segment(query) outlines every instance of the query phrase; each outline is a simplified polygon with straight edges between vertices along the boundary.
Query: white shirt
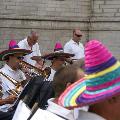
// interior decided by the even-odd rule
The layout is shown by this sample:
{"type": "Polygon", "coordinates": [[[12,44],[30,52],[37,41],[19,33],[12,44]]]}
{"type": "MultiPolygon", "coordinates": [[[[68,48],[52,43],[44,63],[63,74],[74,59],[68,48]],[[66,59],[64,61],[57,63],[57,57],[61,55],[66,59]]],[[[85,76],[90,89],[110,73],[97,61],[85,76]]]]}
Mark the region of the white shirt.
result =
{"type": "Polygon", "coordinates": [[[31,113],[31,111],[27,105],[21,100],[20,101],[17,107],[13,117],[12,120],[27,120],[31,113]]]}
{"type": "MultiPolygon", "coordinates": [[[[0,71],[9,76],[17,81],[19,81],[19,82],[26,79],[26,78],[23,72],[20,70],[15,71],[10,68],[6,63],[2,69],[0,69],[0,71]]],[[[8,97],[9,95],[7,91],[10,90],[15,89],[16,88],[14,84],[7,79],[7,78],[0,74],[0,80],[2,84],[3,97],[2,95],[2,97],[3,99],[8,97]]],[[[0,111],[2,111],[6,112],[9,107],[13,105],[10,104],[7,104],[0,106],[0,111]]]]}
{"type": "MultiPolygon", "coordinates": [[[[105,119],[98,115],[94,113],[88,112],[81,110],[79,112],[78,118],[75,118],[74,114],[74,110],[69,110],[61,106],[60,106],[57,104],[53,102],[54,98],[52,98],[48,100],[48,106],[47,111],[49,111],[53,113],[68,119],[69,120],[105,120],[105,119]]],[[[58,120],[56,119],[55,119],[53,120],[58,120]]]]}
{"type": "Polygon", "coordinates": [[[106,119],[94,113],[84,111],[80,110],[79,113],[78,119],[75,120],[106,120],[106,119]]]}
{"type": "Polygon", "coordinates": [[[82,43],[78,42],[80,43],[78,44],[74,41],[71,39],[70,41],[65,44],[64,49],[64,53],[68,53],[75,54],[75,56],[71,58],[74,59],[80,59],[84,57],[84,45],[83,47],[82,43]]]}
{"type": "Polygon", "coordinates": [[[74,108],[74,115],[76,119],[77,119],[79,115],[79,111],[82,110],[80,111],[84,111],[88,112],[89,106],[84,106],[82,107],[74,108]]]}
{"type": "Polygon", "coordinates": [[[63,107],[58,105],[53,102],[51,102],[55,99],[53,98],[52,98],[48,100],[48,106],[47,110],[44,110],[38,109],[34,116],[33,116],[31,120],[65,120],[64,118],[67,118],[67,119],[71,120],[75,120],[73,115],[74,115],[72,110],[67,110],[69,109],[63,108],[63,107]],[[60,117],[58,116],[63,116],[61,117],[60,117]],[[63,117],[64,117],[63,119],[62,117],[63,117]]]}
{"type": "MultiPolygon", "coordinates": [[[[30,120],[63,120],[65,119],[61,118],[58,116],[46,110],[38,109],[34,115],[30,120]]],[[[27,120],[27,119],[26,118],[26,120],[27,120]]]]}
{"type": "Polygon", "coordinates": [[[51,68],[51,72],[49,77],[48,77],[47,81],[53,81],[54,76],[56,72],[55,70],[51,68]]]}
{"type": "Polygon", "coordinates": [[[27,39],[26,37],[25,39],[19,42],[18,45],[20,48],[29,50],[33,50],[32,51],[32,53],[25,56],[24,57],[24,61],[34,66],[35,66],[36,62],[36,61],[31,59],[31,57],[36,56],[41,56],[41,54],[38,43],[37,43],[34,45],[33,45],[32,49],[31,48],[28,44],[27,39]]]}
{"type": "MultiPolygon", "coordinates": [[[[47,110],[38,109],[31,119],[29,120],[66,120],[63,118],[69,119],[67,120],[105,120],[105,119],[98,115],[94,113],[82,111],[80,109],[79,113],[79,117],[76,119],[74,117],[73,110],[69,110],[60,106],[53,102],[54,98],[52,98],[48,100],[48,106],[47,110]],[[61,116],[63,117],[60,117],[61,116]]],[[[31,112],[26,106],[24,103],[22,107],[21,105],[17,107],[20,107],[19,112],[17,109],[13,118],[16,120],[15,118],[22,120],[27,120],[28,117],[31,112]],[[27,114],[24,114],[25,113],[27,114]]]]}
{"type": "Polygon", "coordinates": [[[47,111],[49,111],[53,113],[68,119],[71,120],[75,120],[74,115],[74,111],[73,110],[69,110],[53,102],[54,98],[52,98],[48,100],[48,106],[47,111]]]}

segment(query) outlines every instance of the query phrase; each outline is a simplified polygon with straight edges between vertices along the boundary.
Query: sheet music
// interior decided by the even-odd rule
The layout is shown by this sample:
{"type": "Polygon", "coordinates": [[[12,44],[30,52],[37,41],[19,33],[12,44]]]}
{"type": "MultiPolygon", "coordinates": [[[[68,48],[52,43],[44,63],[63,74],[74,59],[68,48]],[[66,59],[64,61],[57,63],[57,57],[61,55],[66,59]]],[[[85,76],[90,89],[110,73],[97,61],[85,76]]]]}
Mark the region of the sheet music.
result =
{"type": "MultiPolygon", "coordinates": [[[[46,110],[38,109],[34,115],[30,120],[66,120],[61,117],[57,116],[57,115],[50,112],[46,110]]],[[[22,120],[22,119],[21,118],[21,120],[22,120]]]]}
{"type": "Polygon", "coordinates": [[[12,120],[27,120],[31,113],[31,111],[21,99],[20,101],[14,115],[12,120]]]}

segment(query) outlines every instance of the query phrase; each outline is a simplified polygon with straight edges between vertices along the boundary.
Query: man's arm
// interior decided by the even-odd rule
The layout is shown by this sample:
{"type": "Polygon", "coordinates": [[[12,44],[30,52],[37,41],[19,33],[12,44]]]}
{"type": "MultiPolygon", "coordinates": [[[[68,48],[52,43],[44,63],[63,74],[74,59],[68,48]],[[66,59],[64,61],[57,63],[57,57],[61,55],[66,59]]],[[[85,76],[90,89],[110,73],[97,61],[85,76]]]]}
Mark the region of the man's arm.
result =
{"type": "Polygon", "coordinates": [[[17,97],[14,95],[10,95],[10,96],[4,99],[0,99],[0,105],[9,104],[13,104],[17,97]]]}
{"type": "Polygon", "coordinates": [[[35,56],[41,56],[41,53],[40,48],[38,42],[36,45],[36,48],[37,46],[36,51],[37,55],[35,56]]]}

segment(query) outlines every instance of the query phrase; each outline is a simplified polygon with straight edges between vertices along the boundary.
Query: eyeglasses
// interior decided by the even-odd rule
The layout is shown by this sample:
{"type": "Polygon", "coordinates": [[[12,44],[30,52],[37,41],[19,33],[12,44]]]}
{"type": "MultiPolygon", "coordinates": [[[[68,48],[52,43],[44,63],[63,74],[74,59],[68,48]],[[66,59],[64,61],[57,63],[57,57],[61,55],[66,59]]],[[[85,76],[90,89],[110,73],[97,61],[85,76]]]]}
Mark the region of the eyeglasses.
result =
{"type": "Polygon", "coordinates": [[[82,35],[79,35],[75,33],[76,36],[78,37],[82,37],[82,35]]]}

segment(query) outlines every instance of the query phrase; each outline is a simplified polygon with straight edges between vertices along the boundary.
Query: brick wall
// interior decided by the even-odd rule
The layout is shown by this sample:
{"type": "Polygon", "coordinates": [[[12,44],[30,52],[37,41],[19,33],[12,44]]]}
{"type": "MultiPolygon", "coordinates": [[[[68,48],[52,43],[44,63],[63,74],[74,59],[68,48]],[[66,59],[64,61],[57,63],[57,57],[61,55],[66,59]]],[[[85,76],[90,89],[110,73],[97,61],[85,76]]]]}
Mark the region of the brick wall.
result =
{"type": "Polygon", "coordinates": [[[65,41],[69,40],[72,34],[72,29],[76,27],[80,27],[84,32],[85,30],[85,36],[82,41],[85,41],[87,32],[87,24],[90,13],[90,4],[89,0],[33,0],[1,0],[0,3],[0,37],[2,46],[0,46],[0,49],[5,49],[7,46],[8,41],[11,39],[15,39],[18,41],[22,39],[28,35],[31,29],[34,29],[38,31],[39,35],[39,41],[41,45],[42,47],[43,45],[42,52],[43,52],[47,50],[52,50],[54,45],[56,41],[60,40],[64,45],[65,41]],[[51,42],[51,46],[47,47],[45,47],[47,43],[49,46],[51,42]]]}
{"type": "Polygon", "coordinates": [[[54,19],[59,19],[66,20],[64,19],[71,20],[78,20],[78,18],[84,17],[88,17],[89,11],[89,0],[33,0],[1,0],[0,5],[0,9],[3,9],[0,12],[0,17],[3,18],[14,18],[19,19],[17,18],[26,19],[35,19],[33,20],[40,19],[49,19],[47,20],[54,19]]]}
{"type": "Polygon", "coordinates": [[[83,38],[83,43],[88,37],[88,21],[90,14],[90,1],[88,0],[0,0],[0,50],[6,49],[8,44],[9,39],[14,39],[18,41],[19,41],[24,38],[28,35],[31,29],[35,29],[39,34],[39,41],[41,48],[42,53],[48,52],[53,50],[54,45],[56,41],[61,41],[63,45],[67,41],[71,38],[73,28],[78,27],[82,28],[81,29],[85,34],[83,38]]]}
{"type": "Polygon", "coordinates": [[[99,39],[105,43],[119,59],[119,55],[120,47],[119,48],[120,28],[120,1],[118,0],[0,0],[0,50],[2,50],[7,48],[7,44],[10,39],[15,39],[19,41],[24,38],[28,35],[31,29],[35,29],[39,34],[39,41],[41,48],[42,53],[48,52],[53,50],[53,47],[56,41],[61,41],[63,45],[71,38],[72,34],[72,29],[79,26],[84,33],[85,34],[83,38],[82,42],[86,41],[88,39],[94,38],[99,39]]]}
{"type": "Polygon", "coordinates": [[[120,50],[120,26],[119,28],[120,24],[120,1],[118,0],[93,0],[91,3],[92,8],[92,12],[90,20],[90,26],[89,30],[90,30],[89,34],[89,38],[95,38],[99,39],[105,44],[109,47],[109,48],[119,60],[120,58],[119,52],[120,50]]]}
{"type": "Polygon", "coordinates": [[[92,4],[91,2],[92,6],[92,11],[94,19],[94,20],[109,21],[118,21],[120,18],[120,0],[92,0],[92,4]]]}

